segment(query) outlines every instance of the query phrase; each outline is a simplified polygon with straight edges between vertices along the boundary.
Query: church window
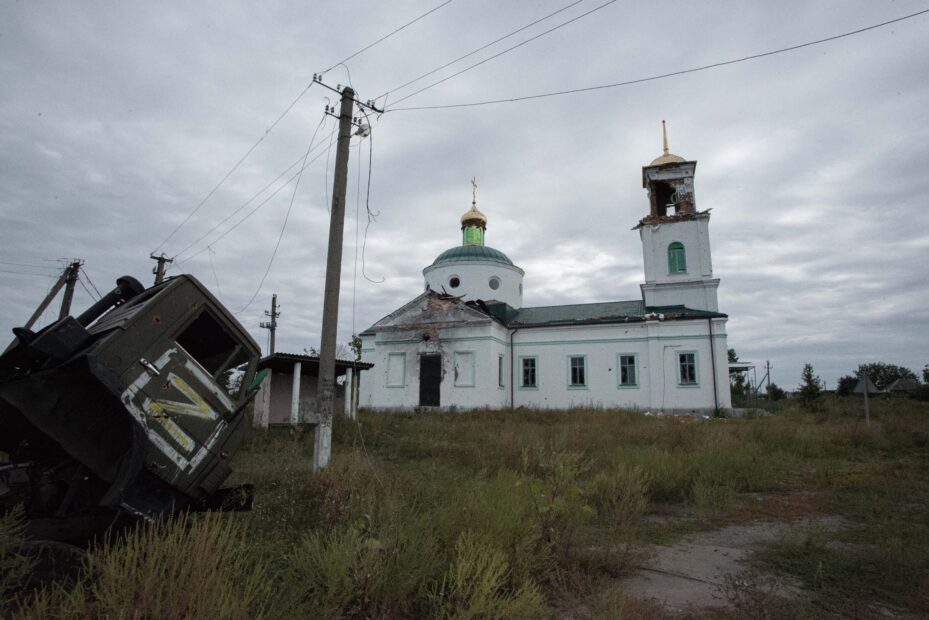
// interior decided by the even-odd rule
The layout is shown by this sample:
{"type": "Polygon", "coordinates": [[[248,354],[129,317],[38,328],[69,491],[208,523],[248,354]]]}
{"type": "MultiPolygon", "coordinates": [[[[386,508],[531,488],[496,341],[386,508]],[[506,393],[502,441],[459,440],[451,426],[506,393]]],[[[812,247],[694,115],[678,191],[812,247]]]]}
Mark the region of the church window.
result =
{"type": "Polygon", "coordinates": [[[504,355],[498,355],[498,387],[504,387],[505,383],[504,382],[504,355]]]}
{"type": "Polygon", "coordinates": [[[525,357],[521,359],[521,387],[528,388],[537,388],[537,358],[533,357],[525,357]]]}
{"type": "Polygon", "coordinates": [[[405,353],[389,353],[387,362],[387,387],[404,387],[405,377],[405,353]]]}
{"type": "Polygon", "coordinates": [[[518,288],[519,295],[522,296],[523,292],[523,284],[521,283],[519,283],[518,288]]]}
{"type": "Polygon", "coordinates": [[[682,385],[697,385],[696,353],[692,352],[683,352],[679,354],[679,383],[682,385]]]}
{"type": "Polygon", "coordinates": [[[500,282],[501,284],[500,278],[496,277],[497,276],[492,276],[489,280],[488,284],[489,286],[492,290],[497,290],[500,286],[500,282]]]}
{"type": "Polygon", "coordinates": [[[619,387],[634,387],[638,384],[637,379],[636,358],[636,354],[620,354],[618,362],[619,374],[619,387]]]}
{"type": "Polygon", "coordinates": [[[454,384],[458,387],[473,387],[475,382],[474,352],[454,352],[454,367],[455,379],[454,384]]]}
{"type": "Polygon", "coordinates": [[[569,387],[586,387],[587,383],[586,378],[586,356],[569,356],[569,387]]]}
{"type": "Polygon", "coordinates": [[[686,272],[686,267],[685,250],[683,244],[679,242],[673,242],[668,247],[668,264],[669,273],[681,273],[686,272]]]}
{"type": "Polygon", "coordinates": [[[457,276],[452,276],[449,280],[449,286],[454,289],[459,287],[460,285],[460,278],[457,276]]]}

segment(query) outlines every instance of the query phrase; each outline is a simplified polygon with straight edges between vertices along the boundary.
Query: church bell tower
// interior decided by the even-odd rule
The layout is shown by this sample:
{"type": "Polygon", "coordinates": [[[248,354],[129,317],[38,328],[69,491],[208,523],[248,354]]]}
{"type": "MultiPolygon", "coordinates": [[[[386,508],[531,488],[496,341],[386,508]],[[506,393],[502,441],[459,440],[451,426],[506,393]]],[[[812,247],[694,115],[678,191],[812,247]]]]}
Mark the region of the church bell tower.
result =
{"type": "Polygon", "coordinates": [[[718,312],[717,291],[719,279],[713,277],[708,226],[710,217],[709,210],[701,211],[696,210],[694,190],[694,175],[697,162],[669,153],[666,125],[662,120],[663,154],[642,169],[642,183],[648,194],[650,207],[648,215],[637,224],[643,246],[645,282],[641,287],[646,307],[684,306],[696,310],[718,312]]]}

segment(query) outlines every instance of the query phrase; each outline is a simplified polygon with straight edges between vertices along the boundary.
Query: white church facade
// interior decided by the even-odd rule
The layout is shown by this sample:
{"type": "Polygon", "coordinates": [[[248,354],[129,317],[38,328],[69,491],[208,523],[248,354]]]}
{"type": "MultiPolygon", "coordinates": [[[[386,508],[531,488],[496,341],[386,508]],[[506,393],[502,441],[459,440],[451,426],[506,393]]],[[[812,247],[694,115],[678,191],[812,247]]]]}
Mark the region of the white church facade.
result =
{"type": "Polygon", "coordinates": [[[639,299],[540,307],[522,307],[524,272],[502,252],[484,245],[487,217],[473,205],[461,218],[462,245],[444,251],[423,271],[426,291],[362,332],[362,361],[375,364],[361,384],[360,406],[374,409],[447,408],[526,408],[623,407],[655,411],[709,413],[730,408],[725,314],[718,312],[717,291],[719,280],[713,277],[708,227],[710,212],[696,210],[693,181],[696,163],[669,153],[665,135],[664,154],[642,169],[643,186],[647,191],[651,208],[637,226],[643,249],[645,278],[639,299]]]}

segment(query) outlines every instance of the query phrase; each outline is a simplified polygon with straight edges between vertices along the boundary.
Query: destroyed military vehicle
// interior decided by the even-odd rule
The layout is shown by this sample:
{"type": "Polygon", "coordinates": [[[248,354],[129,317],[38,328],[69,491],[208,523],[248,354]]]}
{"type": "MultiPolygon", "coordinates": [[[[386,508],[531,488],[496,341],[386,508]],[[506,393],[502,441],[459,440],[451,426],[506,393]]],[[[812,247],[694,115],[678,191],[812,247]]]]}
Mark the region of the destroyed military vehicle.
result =
{"type": "Polygon", "coordinates": [[[224,306],[194,276],[181,275],[147,289],[130,276],[119,278],[117,287],[77,317],[67,316],[38,331],[14,328],[15,341],[0,358],[0,451],[8,457],[0,465],[0,512],[22,505],[32,537],[53,540],[80,540],[99,534],[114,524],[190,509],[250,510],[251,485],[228,489],[219,488],[231,472],[229,461],[240,442],[247,423],[243,412],[252,394],[260,348],[224,306]]]}

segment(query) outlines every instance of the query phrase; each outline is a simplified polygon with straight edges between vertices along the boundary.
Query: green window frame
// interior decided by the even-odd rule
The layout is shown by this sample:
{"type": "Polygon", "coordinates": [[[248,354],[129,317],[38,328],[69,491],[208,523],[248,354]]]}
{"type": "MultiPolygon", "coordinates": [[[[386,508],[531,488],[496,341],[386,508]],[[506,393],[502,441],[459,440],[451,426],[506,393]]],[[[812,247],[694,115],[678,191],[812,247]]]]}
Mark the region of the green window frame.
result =
{"type": "Polygon", "coordinates": [[[637,354],[633,353],[621,353],[617,355],[617,375],[618,387],[623,388],[638,388],[637,354]]]}
{"type": "Polygon", "coordinates": [[[679,242],[673,242],[668,247],[668,267],[669,273],[683,273],[687,272],[686,263],[685,249],[683,244],[679,242]]]}
{"type": "Polygon", "coordinates": [[[586,388],[588,384],[586,356],[582,355],[568,355],[568,388],[579,389],[586,388]]]}
{"type": "Polygon", "coordinates": [[[520,357],[520,388],[525,389],[538,389],[538,360],[536,356],[520,357]]]}
{"type": "Polygon", "coordinates": [[[684,386],[694,386],[698,385],[697,363],[697,353],[694,351],[687,351],[678,353],[678,371],[679,385],[684,386]]]}

